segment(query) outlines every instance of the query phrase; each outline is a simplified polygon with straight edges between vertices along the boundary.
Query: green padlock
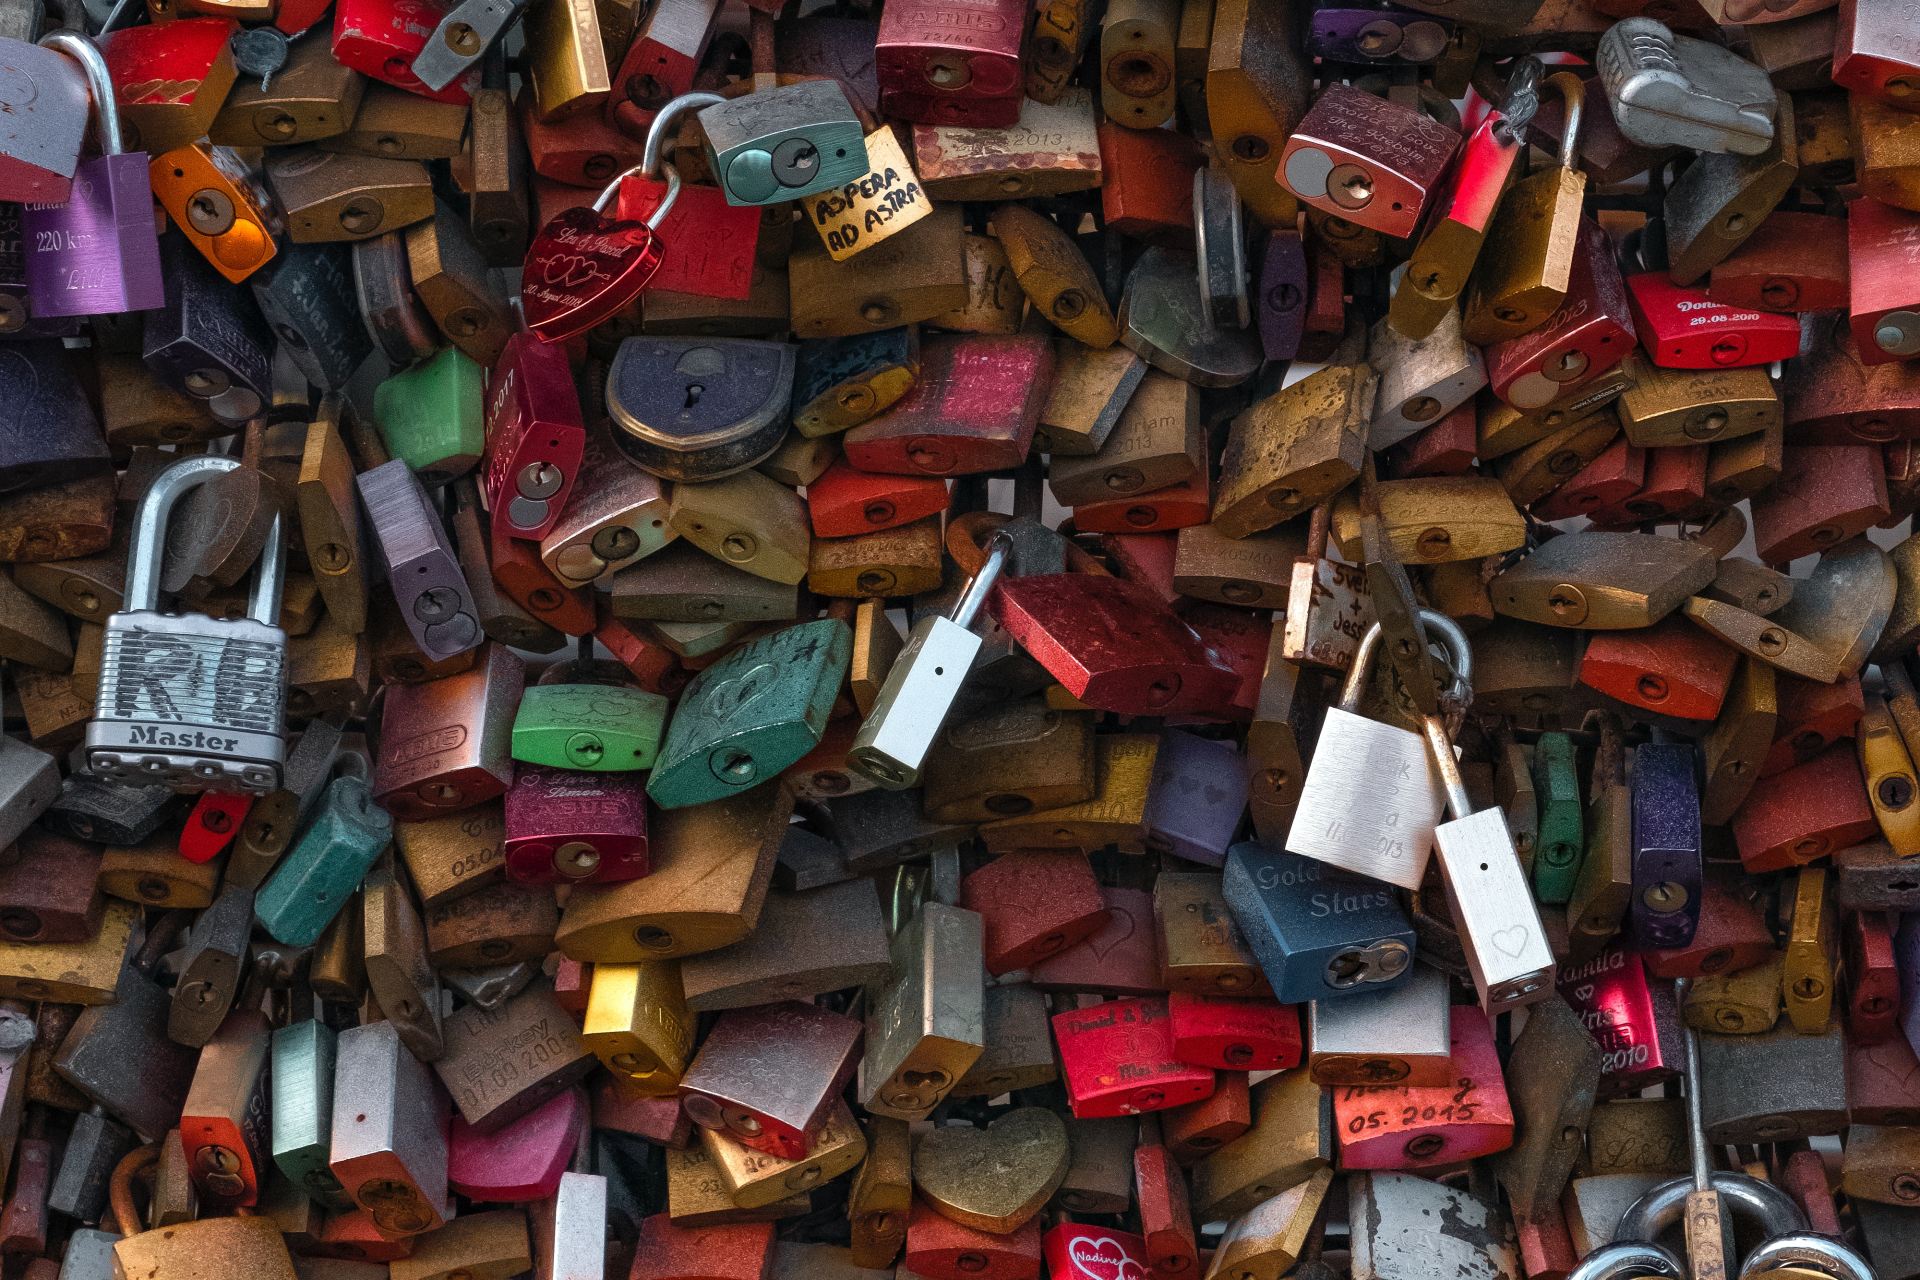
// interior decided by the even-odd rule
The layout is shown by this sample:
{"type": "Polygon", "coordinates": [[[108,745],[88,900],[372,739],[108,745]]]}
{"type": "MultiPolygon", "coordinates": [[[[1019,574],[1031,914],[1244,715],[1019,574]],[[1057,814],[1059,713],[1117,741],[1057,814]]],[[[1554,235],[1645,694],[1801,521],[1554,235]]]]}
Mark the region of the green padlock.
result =
{"type": "Polygon", "coordinates": [[[329,1166],[336,1033],[332,1027],[311,1017],[275,1029],[271,1043],[271,1127],[272,1157],[277,1168],[307,1196],[335,1212],[347,1212],[357,1207],[329,1166]]]}
{"type": "Polygon", "coordinates": [[[517,761],[581,771],[612,772],[643,770],[654,766],[667,716],[668,699],[639,689],[589,684],[531,685],[523,694],[512,729],[511,754],[517,761]]]}
{"type": "Polygon", "coordinates": [[[1551,905],[1562,905],[1570,900],[1584,850],[1582,806],[1577,774],[1574,744],[1565,732],[1543,732],[1534,748],[1533,770],[1539,806],[1539,826],[1533,865],[1533,882],[1538,902],[1551,905]]]}
{"type": "Polygon", "coordinates": [[[307,946],[316,942],[350,897],[392,836],[392,817],[372,801],[366,781],[347,774],[332,779],[310,824],[261,888],[255,900],[255,918],[274,940],[290,946],[307,946]]]}
{"type": "Polygon", "coordinates": [[[443,485],[475,468],[484,450],[484,369],[457,349],[449,347],[415,366],[386,379],[375,390],[373,416],[392,457],[405,461],[425,486],[443,485]]]}
{"type": "Polygon", "coordinates": [[[700,674],[685,690],[648,783],[648,795],[664,810],[696,805],[730,796],[770,781],[818,745],[849,666],[852,644],[851,630],[843,621],[822,619],[776,631],[738,649],[700,674]]]}

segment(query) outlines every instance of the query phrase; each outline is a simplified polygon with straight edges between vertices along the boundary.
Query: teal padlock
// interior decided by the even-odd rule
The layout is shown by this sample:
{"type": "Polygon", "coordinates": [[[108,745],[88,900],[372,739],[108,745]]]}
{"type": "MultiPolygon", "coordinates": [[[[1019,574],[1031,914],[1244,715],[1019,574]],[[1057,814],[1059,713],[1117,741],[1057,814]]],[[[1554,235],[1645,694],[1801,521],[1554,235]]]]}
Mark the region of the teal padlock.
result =
{"type": "Polygon", "coordinates": [[[366,781],[344,774],[331,780],[312,821],[260,890],[255,901],[255,917],[273,939],[289,946],[307,946],[317,941],[360,884],[369,868],[391,839],[393,824],[390,814],[373,803],[366,781]]]}
{"type": "Polygon", "coordinates": [[[443,485],[475,468],[484,450],[485,417],[483,391],[485,372],[477,363],[452,346],[428,359],[381,382],[374,392],[374,419],[392,457],[405,461],[425,486],[443,485]]]}
{"type": "Polygon", "coordinates": [[[747,644],[702,672],[686,689],[671,721],[647,789],[650,797],[663,809],[681,808],[720,799],[769,782],[819,744],[850,663],[852,632],[843,621],[823,619],[785,628],[747,644]]]}
{"type": "Polygon", "coordinates": [[[1545,732],[1535,744],[1533,770],[1539,809],[1539,826],[1532,871],[1536,898],[1541,904],[1560,905],[1569,901],[1577,878],[1584,848],[1583,815],[1574,744],[1565,732],[1545,732]]]}
{"type": "Polygon", "coordinates": [[[357,1207],[330,1168],[332,1098],[334,1090],[336,1032],[313,1018],[276,1028],[271,1041],[271,1156],[281,1173],[311,1199],[332,1211],[347,1212],[357,1207]]]}
{"type": "Polygon", "coordinates": [[[643,770],[654,766],[667,718],[668,699],[637,688],[587,683],[559,683],[533,685],[524,691],[512,728],[511,755],[518,761],[579,771],[612,772],[643,770]]]}

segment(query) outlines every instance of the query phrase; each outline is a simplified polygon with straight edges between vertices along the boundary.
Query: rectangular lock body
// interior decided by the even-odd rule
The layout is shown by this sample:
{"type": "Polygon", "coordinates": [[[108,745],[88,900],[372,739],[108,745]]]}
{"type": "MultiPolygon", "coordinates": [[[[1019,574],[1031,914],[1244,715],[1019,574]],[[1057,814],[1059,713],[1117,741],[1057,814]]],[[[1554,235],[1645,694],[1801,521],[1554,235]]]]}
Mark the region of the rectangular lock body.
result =
{"type": "Polygon", "coordinates": [[[374,1227],[386,1239],[402,1239],[440,1227],[449,1215],[443,1099],[428,1068],[403,1047],[396,1028],[382,1021],[349,1029],[338,1036],[330,1164],[345,1191],[371,1215],[374,1227]]]}
{"type": "Polygon", "coordinates": [[[1333,999],[1314,999],[1307,1006],[1310,1075],[1318,1083],[1329,1086],[1399,1084],[1424,1087],[1446,1084],[1452,1077],[1449,1034],[1450,1020],[1447,976],[1428,965],[1415,965],[1407,981],[1379,991],[1333,999]]]}
{"type": "Polygon", "coordinates": [[[1297,855],[1270,852],[1244,842],[1229,850],[1222,883],[1226,903],[1249,949],[1254,953],[1277,999],[1286,1003],[1364,992],[1408,976],[1414,932],[1391,892],[1373,882],[1345,875],[1297,855]]]}
{"type": "Polygon", "coordinates": [[[354,1207],[329,1165],[337,1032],[326,1024],[312,1018],[275,1029],[271,1045],[271,1155],[279,1172],[311,1199],[337,1213],[354,1207]]]}
{"type": "Polygon", "coordinates": [[[1113,1001],[1055,1015],[1053,1025],[1073,1114],[1081,1119],[1136,1114],[1182,1105],[1206,1096],[1215,1087],[1213,1070],[1181,1062],[1174,1056],[1171,1024],[1165,998],[1148,997],[1113,1001]]]}
{"type": "Polygon", "coordinates": [[[708,1035],[682,1081],[687,1112],[702,1129],[718,1130],[733,1141],[787,1160],[805,1160],[823,1141],[820,1130],[837,1104],[833,1099],[854,1069],[861,1023],[826,1009],[791,1001],[725,1013],[708,1035]],[[790,1068],[774,1079],[760,1070],[761,1055],[777,1045],[790,1068]]]}
{"type": "Polygon", "coordinates": [[[231,1015],[203,1050],[183,1108],[180,1129],[184,1150],[203,1200],[212,1205],[244,1205],[257,1203],[266,1169],[269,1117],[267,1085],[271,1030],[257,1011],[240,1010],[231,1015]]]}
{"type": "Polygon", "coordinates": [[[860,1070],[860,1103],[868,1112],[904,1120],[924,1119],[973,1067],[987,1046],[985,999],[980,976],[983,971],[983,928],[978,914],[930,900],[893,938],[891,978],[871,992],[864,1058],[860,1070]]]}
{"type": "Polygon", "coordinates": [[[1419,887],[1444,800],[1423,738],[1407,730],[1374,721],[1336,707],[1327,711],[1298,808],[1287,837],[1287,849],[1345,871],[1370,876],[1404,888],[1419,887]],[[1355,789],[1363,786],[1368,793],[1364,801],[1355,789]]]}

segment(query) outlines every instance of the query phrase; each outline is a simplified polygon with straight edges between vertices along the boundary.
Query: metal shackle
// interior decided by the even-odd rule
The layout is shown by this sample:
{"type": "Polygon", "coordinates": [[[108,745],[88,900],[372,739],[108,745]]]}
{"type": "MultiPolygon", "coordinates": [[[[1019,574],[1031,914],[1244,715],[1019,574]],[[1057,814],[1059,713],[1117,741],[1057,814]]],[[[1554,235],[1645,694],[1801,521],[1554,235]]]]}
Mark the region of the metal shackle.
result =
{"type": "Polygon", "coordinates": [[[1616,1242],[1599,1247],[1588,1253],[1568,1275],[1568,1280],[1629,1280],[1636,1277],[1661,1277],[1665,1280],[1687,1280],[1687,1269],[1678,1257],[1662,1246],[1648,1241],[1616,1242]]]}
{"type": "Polygon", "coordinates": [[[61,30],[44,35],[37,44],[67,55],[79,63],[87,84],[93,107],[93,118],[97,121],[98,137],[103,155],[123,155],[124,142],[114,89],[109,69],[102,54],[92,40],[76,32],[61,30]]]}
{"type": "MultiPolygon", "coordinates": [[[[219,455],[188,457],[171,465],[157,477],[142,498],[135,519],[124,592],[123,612],[157,611],[159,606],[161,553],[172,509],[180,497],[219,475],[239,469],[242,464],[235,458],[219,455]]],[[[284,516],[276,513],[261,553],[249,597],[248,617],[269,627],[277,624],[286,569],[284,516]]]]}
{"type": "MultiPolygon", "coordinates": [[[[595,212],[604,212],[614,200],[621,186],[627,178],[635,176],[653,177],[662,164],[666,141],[673,127],[686,112],[726,102],[726,98],[716,93],[701,91],[681,95],[671,100],[659,110],[648,129],[641,162],[615,176],[592,205],[595,212]]],[[[657,231],[677,201],[683,183],[677,170],[667,165],[666,172],[667,191],[644,223],[649,229],[657,231]]]]}
{"type": "MultiPolygon", "coordinates": [[[[1716,1171],[1710,1174],[1712,1189],[1725,1198],[1735,1217],[1759,1226],[1767,1238],[1805,1231],[1808,1225],[1804,1214],[1789,1194],[1772,1184],[1744,1174],[1716,1171]]],[[[1687,1196],[1696,1189],[1693,1177],[1689,1174],[1663,1182],[1643,1193],[1623,1214],[1613,1235],[1616,1242],[1655,1242],[1661,1233],[1680,1222],[1687,1196]]]]}
{"type": "Polygon", "coordinates": [[[1836,1240],[1807,1232],[1782,1235],[1766,1241],[1755,1248],[1743,1262],[1739,1274],[1740,1280],[1753,1280],[1776,1268],[1802,1265],[1830,1274],[1838,1280],[1876,1280],[1876,1275],[1871,1266],[1853,1249],[1836,1240]]]}
{"type": "MultiPolygon", "coordinates": [[[[1417,618],[1424,632],[1428,627],[1439,633],[1439,641],[1447,651],[1454,678],[1453,684],[1448,693],[1451,698],[1464,698],[1470,690],[1473,666],[1471,645],[1465,633],[1453,619],[1433,609],[1419,608],[1417,618]]],[[[1342,688],[1339,708],[1356,714],[1368,679],[1371,661],[1383,638],[1383,626],[1377,620],[1369,628],[1360,642],[1342,688]]]]}

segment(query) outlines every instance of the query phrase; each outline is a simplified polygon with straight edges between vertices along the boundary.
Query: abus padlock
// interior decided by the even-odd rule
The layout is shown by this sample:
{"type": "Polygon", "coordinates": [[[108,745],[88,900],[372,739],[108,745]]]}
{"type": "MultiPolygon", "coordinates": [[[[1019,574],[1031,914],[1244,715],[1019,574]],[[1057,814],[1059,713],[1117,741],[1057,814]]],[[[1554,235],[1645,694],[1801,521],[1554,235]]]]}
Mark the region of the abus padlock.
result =
{"type": "Polygon", "coordinates": [[[698,115],[710,164],[730,204],[761,205],[789,201],[835,189],[869,172],[864,130],[845,91],[835,79],[814,79],[766,88],[705,107],[698,115]]]}
{"type": "Polygon", "coordinates": [[[146,153],[124,151],[119,112],[106,62],[91,40],[70,31],[49,33],[41,43],[80,62],[94,106],[102,155],[77,166],[71,191],[64,203],[28,202],[21,211],[21,233],[30,303],[35,314],[42,317],[103,315],[155,309],[165,302],[146,153]]]}
{"type": "Polygon", "coordinates": [[[278,515],[259,563],[246,619],[231,621],[158,611],[160,560],[168,516],[179,497],[212,477],[240,467],[232,457],[205,456],[176,462],[150,487],[139,508],[127,576],[126,608],[109,618],[103,646],[99,701],[85,736],[90,771],[124,781],[160,782],[180,790],[235,789],[259,793],[278,788],[285,753],[286,635],[276,624],[285,569],[285,535],[278,515]]]}
{"type": "Polygon", "coordinates": [[[1722,46],[1673,33],[1666,25],[1650,17],[1629,17],[1610,28],[1600,42],[1597,63],[1620,133],[1644,147],[1680,146],[1699,151],[1757,155],[1764,151],[1774,136],[1777,93],[1767,74],[1722,46]]]}
{"type": "Polygon", "coordinates": [[[644,782],[635,774],[588,773],[577,770],[528,765],[518,768],[505,802],[506,831],[502,846],[508,876],[523,883],[611,882],[644,876],[650,868],[644,782]]]}
{"type": "Polygon", "coordinates": [[[1278,1001],[1289,1003],[1374,991],[1409,975],[1415,932],[1391,891],[1377,883],[1342,874],[1299,855],[1270,851],[1254,843],[1240,843],[1229,851],[1221,882],[1227,906],[1248,949],[1254,954],[1278,1001]]]}
{"type": "Polygon", "coordinates": [[[989,543],[986,560],[953,607],[951,615],[929,614],[916,622],[904,648],[895,659],[867,717],[861,725],[848,754],[848,766],[883,787],[898,790],[916,786],[927,755],[953,707],[984,639],[972,629],[976,616],[1001,575],[1012,550],[1011,538],[996,535],[989,543]]]}
{"type": "Polygon", "coordinates": [[[1022,45],[1032,8],[1021,0],[911,0],[884,10],[872,44],[881,115],[926,124],[1011,128],[1018,122],[1023,98],[1022,45]]]}
{"type": "Polygon", "coordinates": [[[719,1132],[735,1143],[786,1160],[803,1160],[815,1152],[841,1105],[837,1099],[859,1060],[860,1021],[798,1000],[724,1012],[708,1033],[681,1081],[686,1112],[701,1128],[719,1132]],[[787,1068],[775,1076],[760,1069],[764,1054],[778,1052],[787,1068]]]}
{"type": "MultiPolygon", "coordinates": [[[[1327,710],[1286,845],[1291,852],[1411,890],[1420,886],[1445,798],[1425,739],[1410,730],[1367,719],[1359,714],[1374,655],[1381,645],[1382,628],[1376,622],[1365,634],[1345,682],[1339,706],[1327,710]]],[[[1469,655],[1466,637],[1449,618],[1423,609],[1422,620],[1446,638],[1457,665],[1469,655]]]]}
{"type": "Polygon", "coordinates": [[[1298,125],[1281,156],[1277,177],[1307,205],[1391,237],[1408,237],[1417,229],[1461,146],[1461,134],[1417,110],[1338,83],[1325,91],[1298,125]]]}
{"type": "Polygon", "coordinates": [[[612,422],[612,440],[634,465],[672,481],[693,482],[719,479],[758,465],[777,449],[786,434],[794,377],[795,346],[789,343],[747,338],[683,338],[642,336],[623,339],[606,377],[606,407],[612,422]]]}

